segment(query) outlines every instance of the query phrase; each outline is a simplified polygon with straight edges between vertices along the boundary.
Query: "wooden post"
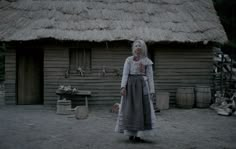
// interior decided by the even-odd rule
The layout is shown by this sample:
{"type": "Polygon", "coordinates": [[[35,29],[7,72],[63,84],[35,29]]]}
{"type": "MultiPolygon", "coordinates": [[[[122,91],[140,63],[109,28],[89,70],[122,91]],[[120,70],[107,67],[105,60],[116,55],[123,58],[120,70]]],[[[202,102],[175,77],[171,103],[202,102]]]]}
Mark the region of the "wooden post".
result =
{"type": "Polygon", "coordinates": [[[85,95],[85,104],[87,108],[88,106],[88,104],[87,95],[85,95]]]}

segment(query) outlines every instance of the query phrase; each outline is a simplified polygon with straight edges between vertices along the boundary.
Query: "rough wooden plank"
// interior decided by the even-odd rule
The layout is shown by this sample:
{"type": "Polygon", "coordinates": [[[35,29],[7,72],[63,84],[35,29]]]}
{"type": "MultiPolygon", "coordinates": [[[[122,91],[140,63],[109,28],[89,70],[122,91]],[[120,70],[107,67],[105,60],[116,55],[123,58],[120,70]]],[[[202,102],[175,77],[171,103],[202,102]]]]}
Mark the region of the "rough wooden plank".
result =
{"type": "MultiPolygon", "coordinates": [[[[86,77],[81,77],[77,74],[70,74],[68,79],[63,78],[62,74],[60,78],[55,75],[59,74],[64,73],[64,69],[56,69],[61,62],[57,63],[54,59],[61,60],[53,57],[57,55],[52,53],[54,51],[46,52],[44,54],[51,53],[44,62],[47,68],[45,68],[45,84],[44,82],[45,90],[44,89],[46,99],[45,103],[55,103],[54,101],[57,99],[55,95],[55,89],[57,89],[59,82],[66,83],[72,85],[72,86],[82,90],[92,90],[92,97],[96,103],[104,104],[111,101],[115,96],[118,99],[120,99],[120,92],[119,94],[121,76],[117,78],[116,73],[112,73],[118,69],[122,69],[123,65],[125,59],[130,53],[125,50],[115,51],[116,49],[109,50],[100,48],[102,49],[92,49],[92,58],[91,63],[92,61],[92,70],[85,73],[86,77]],[[107,72],[104,77],[102,75],[102,69],[104,65],[107,72]],[[112,62],[112,67],[111,65],[112,62]]],[[[62,61],[67,61],[64,57],[62,61]]],[[[62,65],[65,66],[67,65],[62,65]]]]}
{"type": "Polygon", "coordinates": [[[16,104],[16,91],[15,87],[16,83],[16,55],[15,50],[10,48],[11,49],[7,49],[5,57],[5,104],[16,104]]]}
{"type": "MultiPolygon", "coordinates": [[[[45,53],[45,70],[44,75],[45,79],[44,86],[45,98],[46,98],[44,103],[55,103],[57,97],[55,94],[55,90],[59,84],[70,84],[74,87],[81,89],[91,90],[93,94],[91,98],[91,104],[105,104],[120,100],[120,95],[119,93],[121,77],[115,77],[116,73],[112,73],[113,70],[118,69],[122,72],[123,65],[126,57],[131,55],[131,50],[125,47],[121,48],[112,49],[100,48],[92,48],[92,70],[84,72],[86,77],[82,77],[77,74],[70,74],[69,78],[65,79],[64,76],[65,70],[62,68],[68,68],[67,66],[69,59],[65,56],[69,56],[62,49],[54,51],[49,49],[45,53]],[[103,78],[102,71],[104,67],[108,72],[103,78]]],[[[210,84],[211,75],[210,68],[212,60],[211,51],[210,49],[183,49],[171,49],[154,49],[155,67],[154,66],[155,75],[154,79],[155,81],[156,91],[164,90],[170,92],[170,103],[175,103],[175,93],[177,88],[181,86],[187,86],[202,83],[210,84]]]]}
{"type": "Polygon", "coordinates": [[[198,84],[207,85],[212,86],[212,74],[211,70],[213,65],[213,54],[211,49],[203,49],[197,48],[183,49],[176,47],[176,49],[172,48],[157,48],[154,53],[155,55],[155,84],[157,92],[160,91],[165,91],[170,92],[170,102],[171,104],[175,103],[175,97],[176,91],[178,87],[193,86],[193,87],[198,84]]]}

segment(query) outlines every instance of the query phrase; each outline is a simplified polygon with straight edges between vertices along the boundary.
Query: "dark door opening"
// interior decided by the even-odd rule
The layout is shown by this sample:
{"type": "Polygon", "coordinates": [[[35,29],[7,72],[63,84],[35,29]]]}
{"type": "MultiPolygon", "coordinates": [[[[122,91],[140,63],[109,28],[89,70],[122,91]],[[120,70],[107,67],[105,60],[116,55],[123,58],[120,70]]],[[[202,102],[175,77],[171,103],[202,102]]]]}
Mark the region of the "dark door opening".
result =
{"type": "Polygon", "coordinates": [[[17,104],[23,105],[36,104],[43,104],[43,50],[30,48],[31,49],[23,49],[17,50],[17,104]]]}

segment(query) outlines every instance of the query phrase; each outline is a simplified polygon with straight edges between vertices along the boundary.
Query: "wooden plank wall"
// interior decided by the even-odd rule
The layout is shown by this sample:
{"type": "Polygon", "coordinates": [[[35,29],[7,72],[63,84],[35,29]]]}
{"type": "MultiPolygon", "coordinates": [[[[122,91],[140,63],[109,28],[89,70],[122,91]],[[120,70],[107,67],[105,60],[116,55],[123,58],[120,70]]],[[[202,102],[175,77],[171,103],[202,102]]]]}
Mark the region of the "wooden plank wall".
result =
{"type": "Polygon", "coordinates": [[[125,47],[101,48],[94,48],[92,51],[92,68],[93,72],[89,75],[92,75],[97,82],[90,82],[93,87],[93,104],[113,104],[120,101],[120,86],[122,71],[125,60],[131,53],[130,49],[129,48],[124,46],[125,47]],[[103,74],[104,69],[106,73],[103,74]]]}
{"type": "Polygon", "coordinates": [[[7,48],[5,58],[5,104],[17,104],[16,99],[16,52],[14,48],[8,47],[7,48]]]}
{"type": "MultiPolygon", "coordinates": [[[[91,56],[91,69],[85,72],[84,76],[80,76],[79,73],[71,73],[68,78],[65,78],[65,73],[69,68],[69,48],[78,48],[80,45],[66,46],[54,44],[56,45],[43,47],[44,51],[44,94],[44,105],[56,105],[57,98],[58,98],[55,92],[59,85],[71,85],[81,90],[88,90],[92,91],[92,97],[89,98],[89,105],[109,105],[120,101],[120,84],[123,65],[126,58],[131,55],[131,50],[128,44],[112,46],[96,45],[91,47],[92,51],[91,56]],[[106,73],[102,73],[104,69],[106,73]]],[[[162,46],[164,47],[152,48],[154,55],[155,63],[154,72],[154,76],[156,91],[166,91],[170,92],[170,103],[175,105],[175,97],[177,87],[194,86],[198,84],[207,85],[212,85],[212,60],[213,56],[211,48],[163,48],[167,46],[162,46]]],[[[6,93],[5,102],[7,104],[16,104],[16,51],[12,48],[8,48],[6,53],[5,64],[6,81],[5,82],[6,93]]],[[[74,104],[83,104],[83,98],[77,97],[72,99],[74,104]]]]}
{"type": "MultiPolygon", "coordinates": [[[[116,48],[100,47],[92,47],[91,58],[91,70],[85,70],[84,76],[82,76],[78,73],[70,73],[68,78],[65,78],[65,72],[69,67],[69,49],[74,47],[66,47],[62,48],[54,46],[45,48],[44,55],[44,103],[48,105],[56,105],[57,96],[55,92],[59,85],[70,85],[79,89],[80,90],[88,90],[92,91],[92,95],[89,99],[89,105],[110,105],[120,101],[120,86],[122,70],[124,62],[127,56],[131,55],[131,50],[124,46],[116,48]]],[[[84,104],[84,97],[76,97],[72,99],[73,104],[78,105],[84,104]]],[[[79,46],[76,47],[79,48],[79,46]]]]}
{"type": "Polygon", "coordinates": [[[69,65],[69,61],[68,54],[69,54],[68,50],[59,46],[58,47],[54,46],[48,46],[44,48],[44,91],[43,89],[44,95],[44,104],[47,105],[56,105],[57,96],[56,96],[55,92],[59,84],[63,84],[68,80],[64,79],[65,77],[65,73],[67,70],[69,65]]]}
{"type": "Polygon", "coordinates": [[[158,92],[162,91],[166,91],[170,93],[170,103],[175,104],[176,89],[179,87],[195,87],[195,85],[205,85],[212,86],[212,80],[213,52],[211,48],[155,48],[155,81],[156,91],[158,92]]]}

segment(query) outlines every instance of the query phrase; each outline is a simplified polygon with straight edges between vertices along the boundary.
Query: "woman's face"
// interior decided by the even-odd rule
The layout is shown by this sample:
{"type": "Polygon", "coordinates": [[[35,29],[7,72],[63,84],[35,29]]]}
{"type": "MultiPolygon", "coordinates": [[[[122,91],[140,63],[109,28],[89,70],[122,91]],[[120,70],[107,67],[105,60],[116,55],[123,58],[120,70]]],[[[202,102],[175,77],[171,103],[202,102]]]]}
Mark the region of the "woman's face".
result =
{"type": "Polygon", "coordinates": [[[140,48],[136,48],[135,51],[135,55],[139,57],[142,55],[142,49],[140,48]]]}
{"type": "Polygon", "coordinates": [[[134,51],[135,56],[140,57],[142,56],[142,45],[140,41],[136,41],[134,44],[134,46],[133,46],[135,50],[134,51]]]}

